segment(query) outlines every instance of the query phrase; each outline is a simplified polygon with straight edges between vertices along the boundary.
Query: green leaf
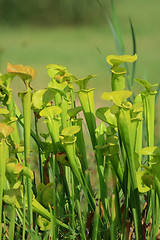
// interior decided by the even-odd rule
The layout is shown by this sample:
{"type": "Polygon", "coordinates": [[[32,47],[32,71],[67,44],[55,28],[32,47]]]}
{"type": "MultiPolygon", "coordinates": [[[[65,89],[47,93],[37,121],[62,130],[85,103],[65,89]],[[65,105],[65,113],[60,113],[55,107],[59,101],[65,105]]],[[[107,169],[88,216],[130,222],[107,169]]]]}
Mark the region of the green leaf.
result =
{"type": "Polygon", "coordinates": [[[48,205],[53,206],[53,191],[55,191],[55,189],[53,187],[53,183],[48,183],[42,191],[42,193],[41,202],[44,207],[47,208],[50,206],[48,205]]]}
{"type": "Polygon", "coordinates": [[[152,166],[152,170],[154,179],[154,181],[156,176],[160,182],[160,173],[159,175],[160,171],[160,158],[158,158],[156,164],[153,164],[152,166]]]}
{"type": "Polygon", "coordinates": [[[123,63],[128,62],[128,63],[132,63],[137,60],[137,56],[136,54],[132,56],[130,55],[123,55],[119,56],[115,55],[111,55],[107,56],[106,60],[107,62],[108,63],[112,66],[118,66],[123,63]]]}
{"type": "Polygon", "coordinates": [[[22,175],[26,176],[27,177],[31,178],[32,181],[34,179],[34,175],[32,170],[30,168],[26,167],[24,167],[22,171],[22,175]]]}
{"type": "Polygon", "coordinates": [[[139,153],[142,155],[146,155],[155,156],[160,155],[160,148],[159,148],[156,146],[152,147],[146,147],[140,150],[139,153]]]}
{"type": "Polygon", "coordinates": [[[41,136],[46,140],[47,140],[50,134],[48,133],[40,133],[40,137],[41,136]]]}
{"type": "MultiPolygon", "coordinates": [[[[107,124],[108,123],[114,126],[117,126],[117,119],[115,115],[117,113],[113,112],[113,106],[116,106],[117,105],[114,105],[110,108],[104,113],[104,114],[107,120],[107,124]],[[111,109],[111,108],[112,108],[112,112],[111,109]]],[[[119,110],[118,108],[117,110],[119,110]]]]}
{"type": "Polygon", "coordinates": [[[134,113],[138,113],[143,111],[143,104],[140,102],[136,102],[138,103],[133,104],[131,108],[131,111],[132,109],[134,113]]]}
{"type": "Polygon", "coordinates": [[[44,106],[48,105],[47,104],[55,99],[56,91],[53,90],[48,88],[44,93],[42,99],[44,106]]]}
{"type": "Polygon", "coordinates": [[[114,65],[111,69],[111,72],[115,74],[123,74],[127,73],[127,72],[126,68],[119,67],[115,66],[114,65]]]}
{"type": "Polygon", "coordinates": [[[59,71],[60,70],[56,70],[55,68],[49,68],[48,71],[48,75],[52,78],[54,78],[59,71]]]}
{"type": "Polygon", "coordinates": [[[12,80],[15,76],[15,74],[9,73],[5,74],[4,74],[0,76],[0,86],[2,83],[5,87],[6,86],[7,89],[9,89],[9,86],[12,80]]]}
{"type": "Polygon", "coordinates": [[[14,149],[11,151],[14,153],[23,153],[24,151],[24,145],[16,144],[14,149]]]}
{"type": "Polygon", "coordinates": [[[79,85],[80,89],[87,89],[87,85],[89,80],[97,75],[89,75],[88,77],[81,79],[73,81],[78,85],[79,85]]]}
{"type": "Polygon", "coordinates": [[[68,84],[65,82],[59,83],[53,79],[52,79],[48,85],[48,88],[52,90],[53,91],[55,91],[61,94],[61,95],[66,97],[66,92],[68,92],[70,90],[68,84]]]}
{"type": "Polygon", "coordinates": [[[107,123],[108,123],[105,115],[106,111],[110,108],[108,107],[103,107],[96,110],[96,116],[101,120],[107,123]]]}
{"type": "MultiPolygon", "coordinates": [[[[33,210],[33,211],[38,214],[39,214],[43,217],[49,220],[50,222],[51,220],[51,215],[49,211],[48,213],[48,210],[41,205],[34,197],[32,202],[33,210]]],[[[55,221],[56,221],[56,225],[60,225],[59,226],[64,228],[68,230],[70,230],[69,226],[62,222],[56,218],[55,221]]]]}
{"type": "Polygon", "coordinates": [[[53,146],[52,142],[47,142],[49,141],[45,142],[41,142],[42,145],[44,150],[43,152],[45,155],[47,159],[48,155],[49,154],[52,152],[53,152],[53,146]]]}
{"type": "Polygon", "coordinates": [[[6,173],[10,175],[11,174],[15,174],[16,175],[20,174],[20,173],[24,168],[25,167],[21,164],[20,163],[8,162],[6,165],[6,173]]]}
{"type": "Polygon", "coordinates": [[[0,115],[5,115],[9,114],[9,111],[8,110],[4,108],[0,108],[0,115]]]}
{"type": "Polygon", "coordinates": [[[115,135],[117,133],[116,128],[114,126],[110,125],[107,127],[106,135],[107,134],[108,136],[115,135]]]}
{"type": "MultiPolygon", "coordinates": [[[[101,108],[97,109],[96,114],[96,116],[104,122],[110,124],[114,126],[117,126],[117,120],[114,114],[116,114],[112,112],[110,108],[106,107],[101,108]]],[[[115,106],[117,105],[112,105],[115,106]]]]}
{"type": "Polygon", "coordinates": [[[99,134],[97,135],[102,135],[107,131],[106,127],[102,121],[96,129],[95,132],[99,134]]]}
{"type": "Polygon", "coordinates": [[[122,102],[124,101],[132,95],[132,92],[127,90],[124,90],[120,91],[116,91],[108,92],[104,92],[101,96],[101,98],[105,100],[112,101],[118,106],[120,107],[122,106],[122,102]]]}
{"type": "Polygon", "coordinates": [[[72,144],[76,141],[77,137],[73,136],[67,136],[63,137],[64,136],[60,137],[61,139],[62,144],[72,144]]]}
{"type": "Polygon", "coordinates": [[[65,128],[62,130],[61,135],[66,136],[70,136],[75,134],[79,132],[81,128],[82,127],[78,126],[75,125],[70,127],[65,128]]]}
{"type": "Polygon", "coordinates": [[[65,71],[66,69],[67,68],[59,64],[49,64],[45,67],[48,69],[53,69],[59,71],[65,71]]]}
{"type": "Polygon", "coordinates": [[[150,175],[152,175],[152,168],[150,166],[142,165],[140,166],[147,171],[145,172],[148,173],[150,175]]]}
{"type": "Polygon", "coordinates": [[[104,156],[111,156],[116,154],[119,153],[119,148],[118,144],[108,144],[110,145],[106,147],[103,151],[104,156]]]}
{"type": "Polygon", "coordinates": [[[148,188],[149,182],[148,180],[150,179],[147,179],[146,172],[144,171],[137,171],[136,173],[138,188],[139,192],[144,193],[150,190],[149,186],[148,188]],[[148,182],[148,184],[147,185],[143,183],[145,182],[143,181],[148,182]]]}
{"type": "Polygon", "coordinates": [[[51,118],[52,119],[56,116],[60,114],[62,111],[62,109],[60,107],[56,106],[51,106],[49,107],[44,108],[46,109],[41,110],[39,114],[41,115],[39,116],[42,116],[46,118],[51,118]]]}
{"type": "Polygon", "coordinates": [[[148,92],[152,91],[152,87],[159,85],[157,84],[151,85],[150,83],[145,80],[136,78],[135,81],[136,81],[144,87],[145,87],[148,92]]]}
{"type": "Polygon", "coordinates": [[[153,178],[154,180],[153,175],[150,174],[146,172],[142,175],[141,179],[142,178],[143,183],[147,186],[148,186],[149,189],[152,184],[153,186],[153,178]]]}
{"type": "Polygon", "coordinates": [[[1,75],[3,76],[0,76],[0,101],[2,101],[4,105],[9,104],[11,101],[11,93],[12,91],[9,87],[11,81],[13,77],[7,77],[1,78],[5,75],[1,75]]]}
{"type": "Polygon", "coordinates": [[[48,106],[50,105],[49,102],[51,102],[55,97],[56,93],[57,92],[50,89],[41,89],[43,90],[39,90],[34,93],[33,92],[32,99],[32,107],[34,110],[39,109],[37,110],[42,110],[44,107],[48,105],[48,106]]]}
{"type": "Polygon", "coordinates": [[[77,106],[79,107],[75,107],[68,110],[67,112],[70,117],[75,117],[81,110],[82,112],[82,106],[77,106]]]}
{"type": "Polygon", "coordinates": [[[41,89],[43,90],[39,90],[34,93],[33,92],[32,99],[32,105],[34,109],[43,109],[44,105],[43,101],[43,97],[44,93],[48,90],[46,89],[41,89]]]}
{"type": "Polygon", "coordinates": [[[37,219],[37,222],[39,226],[41,231],[49,231],[51,228],[51,222],[44,218],[39,215],[37,219]]]}
{"type": "Polygon", "coordinates": [[[4,190],[4,192],[3,201],[7,204],[16,206],[17,208],[21,208],[22,206],[22,199],[21,190],[20,188],[18,189],[14,189],[4,190]]]}

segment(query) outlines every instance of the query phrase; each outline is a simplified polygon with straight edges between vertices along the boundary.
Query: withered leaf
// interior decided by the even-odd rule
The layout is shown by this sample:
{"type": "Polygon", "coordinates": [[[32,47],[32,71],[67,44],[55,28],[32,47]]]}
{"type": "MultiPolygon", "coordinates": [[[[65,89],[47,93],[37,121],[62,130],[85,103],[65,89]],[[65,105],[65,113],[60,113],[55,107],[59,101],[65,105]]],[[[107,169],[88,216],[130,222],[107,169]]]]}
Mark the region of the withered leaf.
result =
{"type": "Polygon", "coordinates": [[[17,75],[24,81],[28,79],[28,78],[32,78],[32,80],[35,78],[36,74],[36,70],[33,68],[29,66],[24,66],[20,64],[18,65],[13,65],[9,63],[7,65],[7,70],[9,73],[13,73],[17,75]]]}

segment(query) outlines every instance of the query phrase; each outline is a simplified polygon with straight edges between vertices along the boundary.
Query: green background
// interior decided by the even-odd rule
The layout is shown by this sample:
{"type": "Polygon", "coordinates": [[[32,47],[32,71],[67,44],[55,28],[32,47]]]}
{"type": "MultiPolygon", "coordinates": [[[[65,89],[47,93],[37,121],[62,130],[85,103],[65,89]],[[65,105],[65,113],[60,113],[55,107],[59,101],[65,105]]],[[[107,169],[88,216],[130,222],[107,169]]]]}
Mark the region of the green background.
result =
{"type": "MultiPolygon", "coordinates": [[[[49,80],[45,66],[51,63],[58,63],[63,65],[78,78],[83,78],[90,74],[98,75],[90,83],[90,87],[95,87],[96,107],[104,104],[100,97],[103,91],[110,91],[110,73],[105,60],[106,56],[110,54],[117,54],[112,32],[107,22],[106,16],[113,21],[110,0],[100,1],[103,8],[100,8],[96,0],[84,0],[80,1],[72,0],[65,0],[57,1],[45,0],[40,1],[0,0],[0,71],[5,74],[7,63],[29,65],[37,69],[37,76],[32,85],[37,90],[41,88],[47,87],[49,80]]],[[[125,54],[132,54],[132,40],[129,19],[130,17],[133,24],[136,37],[137,50],[138,58],[136,68],[136,77],[145,79],[152,83],[160,83],[159,77],[160,75],[160,13],[159,15],[160,4],[160,0],[133,0],[114,0],[116,13],[125,45],[125,54]]],[[[18,102],[17,92],[24,88],[23,84],[17,78],[17,84],[14,83],[14,93],[18,102]]],[[[160,114],[159,108],[157,103],[156,133],[159,134],[158,121],[160,114]]],[[[139,89],[138,84],[134,83],[135,92],[139,89]]]]}

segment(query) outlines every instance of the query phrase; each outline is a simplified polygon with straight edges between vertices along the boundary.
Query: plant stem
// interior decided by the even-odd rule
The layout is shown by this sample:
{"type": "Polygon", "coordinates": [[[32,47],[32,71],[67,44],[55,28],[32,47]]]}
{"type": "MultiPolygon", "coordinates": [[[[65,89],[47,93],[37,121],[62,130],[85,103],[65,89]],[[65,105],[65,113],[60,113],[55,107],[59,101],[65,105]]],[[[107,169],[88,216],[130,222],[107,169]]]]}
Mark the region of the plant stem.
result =
{"type": "MultiPolygon", "coordinates": [[[[41,183],[43,183],[44,182],[43,171],[42,161],[41,156],[40,149],[39,145],[37,145],[38,149],[39,160],[39,164],[40,178],[41,183]]],[[[38,120],[36,116],[35,117],[35,130],[38,137],[39,137],[38,133],[38,129],[37,122],[38,120]]]]}
{"type": "Polygon", "coordinates": [[[9,238],[10,240],[14,240],[14,236],[15,224],[15,215],[16,217],[15,212],[15,206],[11,206],[11,210],[10,215],[11,216],[9,230],[9,238]]]}
{"type": "Polygon", "coordinates": [[[3,137],[0,142],[0,240],[2,237],[2,205],[3,199],[2,201],[3,196],[3,192],[5,181],[5,172],[6,164],[6,160],[8,156],[8,144],[7,146],[6,141],[3,137]]]}
{"type": "MultiPolygon", "coordinates": [[[[26,92],[22,93],[23,112],[24,116],[24,152],[25,166],[30,168],[30,139],[31,121],[31,90],[29,87],[28,90],[26,92]]],[[[28,220],[30,229],[34,228],[33,227],[33,221],[32,202],[32,182],[30,178],[28,176],[26,180],[27,190],[27,194],[28,212],[28,220]]]]}
{"type": "Polygon", "coordinates": [[[56,187],[55,180],[56,176],[55,165],[56,163],[55,156],[52,155],[52,160],[53,164],[52,169],[52,173],[53,189],[53,209],[54,207],[52,215],[53,223],[51,220],[52,226],[52,235],[53,233],[52,237],[53,236],[52,240],[56,240],[56,234],[57,230],[56,221],[56,187]]]}

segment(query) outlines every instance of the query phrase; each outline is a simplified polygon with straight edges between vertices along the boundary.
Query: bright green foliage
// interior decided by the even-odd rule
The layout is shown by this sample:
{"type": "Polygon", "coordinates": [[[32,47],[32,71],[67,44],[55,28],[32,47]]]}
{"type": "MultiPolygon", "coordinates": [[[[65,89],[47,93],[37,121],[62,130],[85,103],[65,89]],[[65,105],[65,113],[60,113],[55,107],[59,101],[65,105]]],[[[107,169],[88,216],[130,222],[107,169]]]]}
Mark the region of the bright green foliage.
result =
{"type": "Polygon", "coordinates": [[[62,130],[61,135],[63,135],[64,137],[67,136],[65,137],[72,135],[73,135],[79,132],[80,130],[80,126],[72,126],[67,128],[66,128],[62,130]]]}
{"type": "Polygon", "coordinates": [[[119,56],[115,55],[111,55],[107,56],[106,61],[107,61],[110,66],[111,64],[112,80],[111,78],[112,91],[117,91],[124,90],[126,86],[126,82],[125,84],[126,79],[125,77],[127,73],[127,69],[126,68],[122,67],[118,67],[120,66],[118,65],[125,64],[125,67],[127,63],[133,63],[137,60],[137,56],[136,54],[132,56],[130,55],[123,55],[119,56]]]}
{"type": "Polygon", "coordinates": [[[118,56],[112,55],[107,57],[107,61],[111,66],[111,73],[112,91],[103,93],[101,97],[105,102],[110,101],[110,107],[104,105],[95,111],[94,94],[94,89],[87,89],[87,83],[94,75],[79,80],[69,72],[66,67],[56,64],[47,65],[47,69],[50,80],[47,88],[35,91],[34,92],[30,84],[36,74],[35,70],[27,66],[7,64],[9,73],[0,76],[0,99],[1,103],[0,112],[1,117],[0,130],[0,213],[1,220],[0,225],[0,238],[9,232],[9,239],[19,239],[20,234],[23,239],[38,236],[40,240],[48,238],[55,239],[129,239],[129,235],[138,239],[155,239],[158,232],[159,222],[155,220],[160,214],[159,208],[160,194],[160,149],[154,145],[154,117],[155,99],[156,91],[152,88],[156,86],[141,79],[135,79],[146,89],[135,97],[131,90],[126,90],[125,82],[127,70],[119,65],[126,63],[132,63],[137,59],[137,55],[132,56],[128,55],[118,56]],[[16,75],[25,83],[25,91],[18,93],[22,100],[23,112],[20,112],[13,98],[10,83],[16,75]],[[92,155],[88,154],[85,136],[83,132],[85,123],[92,145],[92,155]],[[34,140],[36,147],[38,164],[32,156],[31,144],[34,140]],[[95,167],[96,176],[90,172],[90,160],[95,167]],[[34,171],[39,167],[39,173],[35,178],[34,171]],[[153,223],[150,231],[144,226],[153,223]],[[31,112],[33,110],[35,119],[33,124],[31,112]],[[79,85],[79,90],[75,92],[75,84],[79,85]],[[80,103],[77,107],[76,94],[80,103]],[[18,228],[22,229],[17,238],[18,228]],[[97,181],[92,184],[95,176],[97,181]],[[35,170],[33,164],[37,164],[35,170]],[[41,129],[40,124],[44,124],[41,129]],[[39,121],[41,117],[43,121],[39,121]]]}
{"type": "Polygon", "coordinates": [[[59,115],[62,111],[60,107],[54,106],[49,106],[51,107],[47,107],[43,109],[40,113],[40,116],[43,116],[48,119],[52,119],[57,115],[59,115]]]}
{"type": "Polygon", "coordinates": [[[112,92],[107,92],[103,93],[101,97],[102,97],[102,99],[110,101],[113,101],[114,104],[120,107],[121,107],[124,101],[132,95],[132,92],[130,91],[114,91],[112,92]]]}
{"type": "Polygon", "coordinates": [[[79,84],[80,89],[87,89],[87,85],[89,80],[96,76],[96,75],[91,76],[90,74],[87,78],[79,79],[74,81],[78,86],[79,84]]]}
{"type": "Polygon", "coordinates": [[[128,62],[128,63],[132,63],[137,60],[137,55],[135,54],[134,56],[126,55],[116,56],[118,55],[111,55],[107,56],[106,60],[107,60],[108,63],[112,66],[119,66],[120,64],[128,62]]]}

